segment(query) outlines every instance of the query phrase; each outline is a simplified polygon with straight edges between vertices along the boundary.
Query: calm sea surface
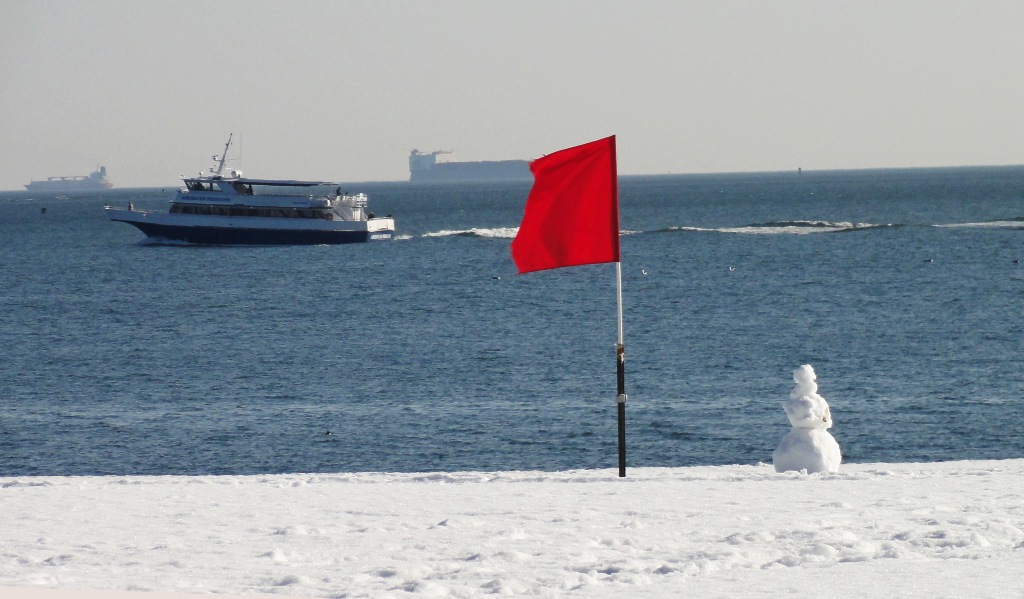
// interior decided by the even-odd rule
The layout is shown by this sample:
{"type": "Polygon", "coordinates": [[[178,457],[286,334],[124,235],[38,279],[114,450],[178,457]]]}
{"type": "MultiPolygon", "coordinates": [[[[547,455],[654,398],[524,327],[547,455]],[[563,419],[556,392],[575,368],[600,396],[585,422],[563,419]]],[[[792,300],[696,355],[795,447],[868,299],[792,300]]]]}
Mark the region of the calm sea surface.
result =
{"type": "MultiPolygon", "coordinates": [[[[615,275],[609,264],[516,275],[509,248],[530,184],[391,184],[347,185],[370,195],[371,210],[395,215],[400,235],[394,242],[321,247],[201,247],[147,243],[137,229],[105,219],[104,203],[165,209],[173,189],[115,190],[65,198],[29,192],[0,192],[0,476],[486,470],[601,468],[616,466],[615,275]]],[[[649,177],[620,179],[630,467],[767,462],[789,426],[782,408],[798,365],[812,364],[835,421],[832,431],[849,463],[1024,457],[1024,213],[1024,167],[649,177]]]]}

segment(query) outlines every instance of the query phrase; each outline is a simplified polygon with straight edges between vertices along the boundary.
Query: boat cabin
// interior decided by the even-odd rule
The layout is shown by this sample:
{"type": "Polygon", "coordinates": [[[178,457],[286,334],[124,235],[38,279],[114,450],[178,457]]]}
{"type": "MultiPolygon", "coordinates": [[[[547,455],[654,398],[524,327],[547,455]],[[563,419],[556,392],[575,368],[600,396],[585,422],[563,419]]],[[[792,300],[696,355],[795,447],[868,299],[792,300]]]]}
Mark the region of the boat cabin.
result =
{"type": "Polygon", "coordinates": [[[371,216],[366,213],[367,199],[366,194],[345,195],[336,183],[316,181],[275,180],[211,177],[182,178],[186,188],[179,191],[170,207],[170,213],[183,214],[221,216],[241,216],[335,220],[365,220],[371,216]]]}

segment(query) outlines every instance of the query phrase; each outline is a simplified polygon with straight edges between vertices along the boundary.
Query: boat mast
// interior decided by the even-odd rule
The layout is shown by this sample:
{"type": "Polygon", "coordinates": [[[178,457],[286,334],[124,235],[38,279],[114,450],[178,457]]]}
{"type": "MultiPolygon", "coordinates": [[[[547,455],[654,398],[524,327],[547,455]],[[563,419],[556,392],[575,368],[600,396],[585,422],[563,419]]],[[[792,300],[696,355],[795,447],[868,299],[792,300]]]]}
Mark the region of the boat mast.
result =
{"type": "Polygon", "coordinates": [[[214,174],[214,176],[221,176],[222,170],[225,163],[228,150],[233,136],[233,132],[229,134],[229,138],[226,144],[219,161],[218,165],[214,174]]]}

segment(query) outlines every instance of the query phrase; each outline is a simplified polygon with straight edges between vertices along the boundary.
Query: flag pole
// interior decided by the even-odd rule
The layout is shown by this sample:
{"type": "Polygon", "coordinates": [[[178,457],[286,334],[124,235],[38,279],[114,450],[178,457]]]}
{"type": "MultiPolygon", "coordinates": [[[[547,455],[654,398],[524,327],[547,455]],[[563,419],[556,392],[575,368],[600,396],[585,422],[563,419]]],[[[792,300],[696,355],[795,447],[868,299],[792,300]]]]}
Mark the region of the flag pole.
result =
{"type": "Polygon", "coordinates": [[[624,363],[625,355],[623,327],[622,289],[621,262],[617,260],[616,265],[618,337],[616,347],[617,361],[617,398],[618,420],[618,453],[619,477],[626,477],[626,442],[625,405],[627,397],[625,391],[625,368],[624,363]]]}

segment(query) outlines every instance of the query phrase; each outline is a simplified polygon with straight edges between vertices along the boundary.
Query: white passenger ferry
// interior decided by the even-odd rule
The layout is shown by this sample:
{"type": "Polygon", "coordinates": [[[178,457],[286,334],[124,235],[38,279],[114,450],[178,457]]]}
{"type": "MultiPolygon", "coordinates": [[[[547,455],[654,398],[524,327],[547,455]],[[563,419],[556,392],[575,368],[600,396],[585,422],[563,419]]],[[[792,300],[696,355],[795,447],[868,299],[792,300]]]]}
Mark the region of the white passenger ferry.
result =
{"type": "Polygon", "coordinates": [[[259,179],[245,178],[239,170],[222,177],[225,160],[231,141],[230,136],[224,152],[210,174],[182,178],[185,188],[178,191],[167,212],[135,209],[132,203],[126,208],[105,207],[110,220],[132,224],[148,237],[208,245],[237,244],[255,245],[278,244],[338,244],[392,239],[396,230],[392,216],[377,217],[367,210],[367,196],[362,193],[351,195],[342,192],[339,184],[331,182],[259,179]]]}

